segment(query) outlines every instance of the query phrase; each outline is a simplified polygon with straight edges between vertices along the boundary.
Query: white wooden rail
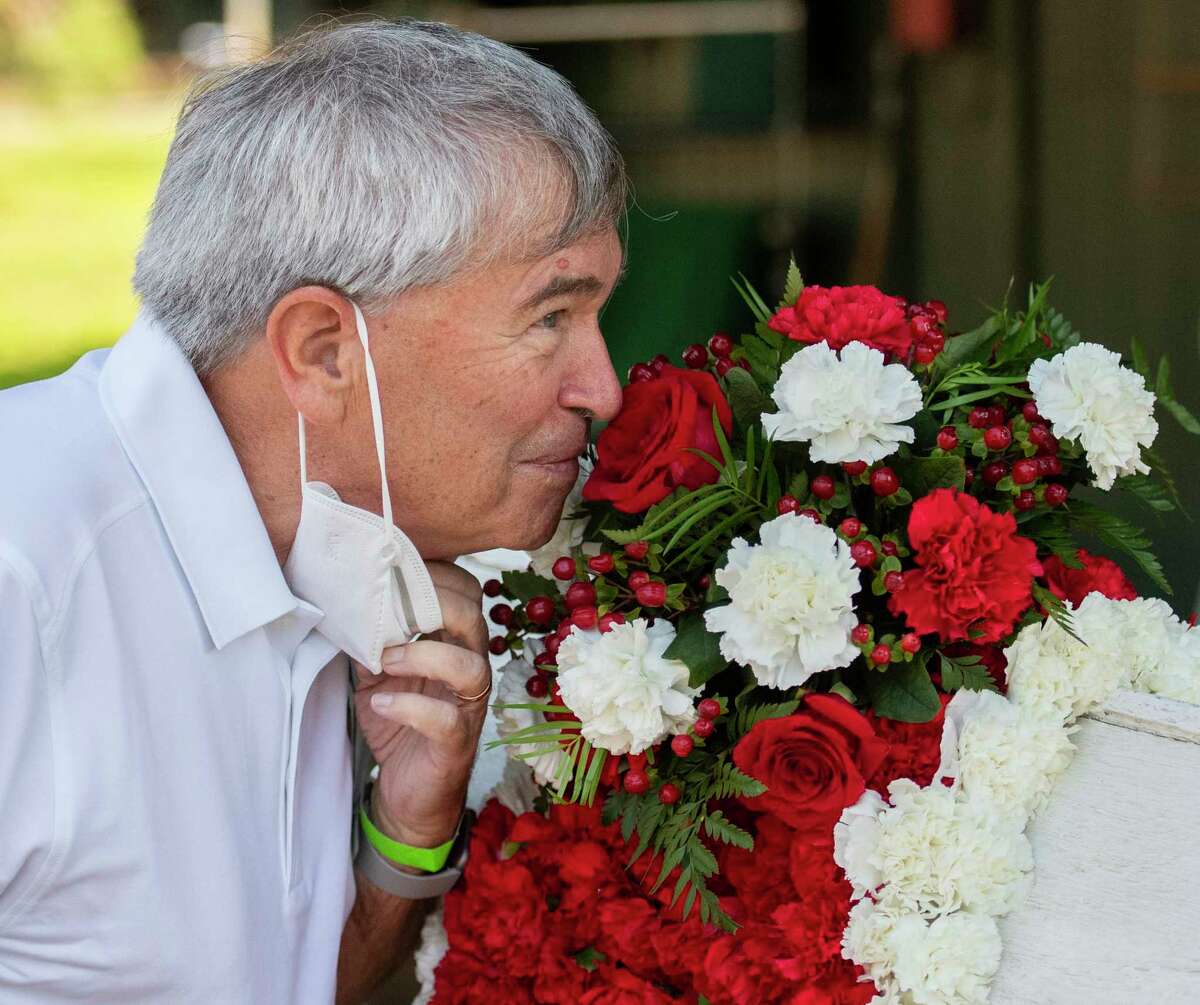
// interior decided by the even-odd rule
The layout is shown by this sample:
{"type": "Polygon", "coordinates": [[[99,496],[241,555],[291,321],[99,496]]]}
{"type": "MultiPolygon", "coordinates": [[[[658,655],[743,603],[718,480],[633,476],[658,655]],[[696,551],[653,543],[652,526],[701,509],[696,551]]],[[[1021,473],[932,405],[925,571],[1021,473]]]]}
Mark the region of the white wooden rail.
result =
{"type": "Polygon", "coordinates": [[[1200,1002],[1200,707],[1130,692],[1121,692],[1102,710],[1084,720],[1075,739],[1079,750],[1074,763],[1057,785],[1050,802],[1030,831],[1036,863],[1035,884],[1025,905],[1001,923],[1005,954],[991,994],[991,1005],[1189,1005],[1200,1002]]]}

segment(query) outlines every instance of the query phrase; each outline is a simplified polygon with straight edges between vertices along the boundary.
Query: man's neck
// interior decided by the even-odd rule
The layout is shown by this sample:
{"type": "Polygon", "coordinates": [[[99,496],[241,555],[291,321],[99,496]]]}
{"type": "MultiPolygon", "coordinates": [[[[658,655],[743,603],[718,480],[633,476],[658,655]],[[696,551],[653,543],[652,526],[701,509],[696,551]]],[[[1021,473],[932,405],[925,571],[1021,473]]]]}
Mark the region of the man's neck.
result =
{"type": "Polygon", "coordinates": [[[285,562],[294,538],[300,515],[299,465],[295,414],[273,375],[272,363],[265,343],[252,348],[234,364],[201,381],[233,447],[280,564],[285,562]]]}

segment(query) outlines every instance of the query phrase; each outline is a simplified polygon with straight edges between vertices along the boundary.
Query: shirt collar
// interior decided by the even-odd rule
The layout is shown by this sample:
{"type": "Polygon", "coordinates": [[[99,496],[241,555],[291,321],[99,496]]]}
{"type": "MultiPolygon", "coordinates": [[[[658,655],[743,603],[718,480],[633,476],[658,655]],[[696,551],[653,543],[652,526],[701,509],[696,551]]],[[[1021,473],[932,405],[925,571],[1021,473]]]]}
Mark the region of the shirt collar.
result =
{"type": "Polygon", "coordinates": [[[147,490],[189,584],[214,645],[219,648],[297,608],[301,603],[290,591],[236,455],[199,379],[179,348],[150,316],[143,311],[110,353],[100,377],[100,399],[126,453],[147,490]]]}

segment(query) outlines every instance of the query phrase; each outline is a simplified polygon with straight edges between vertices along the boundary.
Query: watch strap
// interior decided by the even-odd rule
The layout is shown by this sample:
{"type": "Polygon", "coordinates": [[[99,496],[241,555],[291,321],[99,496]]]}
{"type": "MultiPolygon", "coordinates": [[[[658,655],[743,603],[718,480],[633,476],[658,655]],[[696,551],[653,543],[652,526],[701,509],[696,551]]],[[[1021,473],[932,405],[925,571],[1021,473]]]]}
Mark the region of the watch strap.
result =
{"type": "Polygon", "coordinates": [[[392,895],[410,900],[432,899],[444,895],[461,879],[466,864],[470,833],[475,814],[469,810],[464,813],[457,836],[453,841],[448,860],[440,871],[422,875],[411,873],[388,859],[369,841],[360,841],[354,863],[356,869],[373,885],[392,895]]]}

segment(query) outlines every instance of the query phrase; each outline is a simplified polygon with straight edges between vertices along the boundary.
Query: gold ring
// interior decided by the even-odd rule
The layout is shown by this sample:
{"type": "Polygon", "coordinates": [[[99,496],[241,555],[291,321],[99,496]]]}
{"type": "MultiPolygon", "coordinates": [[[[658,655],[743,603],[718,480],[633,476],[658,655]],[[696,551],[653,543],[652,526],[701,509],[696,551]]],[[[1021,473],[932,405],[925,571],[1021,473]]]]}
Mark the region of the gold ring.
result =
{"type": "Polygon", "coordinates": [[[456,691],[452,691],[456,698],[465,703],[469,703],[477,701],[486,697],[492,691],[492,683],[490,679],[485,688],[477,694],[473,696],[466,696],[461,694],[456,691]]]}

